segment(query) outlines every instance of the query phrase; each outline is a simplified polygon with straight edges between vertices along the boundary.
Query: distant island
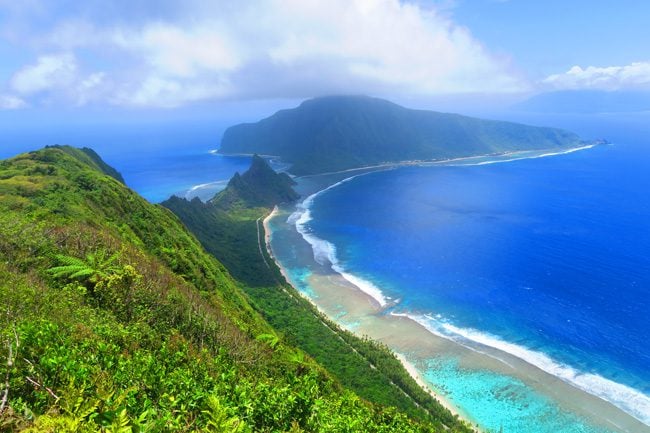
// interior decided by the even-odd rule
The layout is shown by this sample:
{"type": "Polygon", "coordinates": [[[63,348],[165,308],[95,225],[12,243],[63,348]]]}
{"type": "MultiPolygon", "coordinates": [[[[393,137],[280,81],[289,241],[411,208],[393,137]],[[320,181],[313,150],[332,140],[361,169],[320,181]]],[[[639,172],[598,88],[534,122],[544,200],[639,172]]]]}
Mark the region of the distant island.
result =
{"type": "Polygon", "coordinates": [[[386,100],[363,96],[331,96],[307,100],[295,109],[282,110],[259,122],[235,125],[225,131],[221,144],[220,154],[262,154],[278,156],[291,165],[289,171],[296,175],[316,174],[382,164],[418,160],[430,160],[509,152],[513,151],[578,147],[586,143],[576,134],[560,129],[530,126],[508,122],[478,119],[455,114],[409,109],[386,100]]]}

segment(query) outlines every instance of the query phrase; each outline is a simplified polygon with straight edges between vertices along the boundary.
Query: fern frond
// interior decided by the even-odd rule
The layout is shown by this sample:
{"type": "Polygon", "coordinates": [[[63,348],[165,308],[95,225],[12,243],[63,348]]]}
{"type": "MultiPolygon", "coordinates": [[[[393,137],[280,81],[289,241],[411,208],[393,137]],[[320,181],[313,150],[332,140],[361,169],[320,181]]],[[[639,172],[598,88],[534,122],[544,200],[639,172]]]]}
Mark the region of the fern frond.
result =
{"type": "Polygon", "coordinates": [[[72,274],[86,268],[85,266],[81,265],[67,265],[54,267],[47,270],[47,272],[53,274],[54,277],[60,277],[72,274]]]}
{"type": "Polygon", "coordinates": [[[80,269],[70,275],[69,274],[69,278],[76,278],[89,277],[95,274],[97,272],[93,269],[89,268],[83,268],[85,269],[80,269]]]}
{"type": "Polygon", "coordinates": [[[261,334],[256,337],[256,340],[260,341],[265,342],[273,349],[275,349],[279,342],[279,337],[273,334],[261,334]]]}
{"type": "Polygon", "coordinates": [[[130,420],[127,413],[126,409],[122,409],[119,413],[115,418],[110,426],[106,428],[106,432],[115,433],[132,433],[133,430],[130,424],[130,420]]]}
{"type": "Polygon", "coordinates": [[[53,257],[57,260],[57,261],[63,265],[70,266],[85,266],[85,262],[81,259],[76,257],[63,255],[62,254],[58,254],[53,257]]]}

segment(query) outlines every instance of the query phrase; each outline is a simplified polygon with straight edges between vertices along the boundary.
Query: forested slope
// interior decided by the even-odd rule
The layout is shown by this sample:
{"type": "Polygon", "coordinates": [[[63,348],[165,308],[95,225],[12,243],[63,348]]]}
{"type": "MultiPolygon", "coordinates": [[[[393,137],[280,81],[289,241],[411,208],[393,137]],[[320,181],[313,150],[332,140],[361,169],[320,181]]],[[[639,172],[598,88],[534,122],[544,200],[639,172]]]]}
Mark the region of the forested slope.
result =
{"type": "Polygon", "coordinates": [[[206,203],[196,199],[190,201],[174,197],[162,203],[176,214],[196,236],[208,251],[224,262],[235,276],[240,279],[253,305],[288,342],[306,352],[322,365],[341,383],[369,401],[383,405],[396,407],[415,418],[465,431],[469,430],[415,382],[389,349],[372,340],[359,338],[339,327],[328,319],[286,282],[266,249],[262,221],[271,211],[272,206],[294,198],[298,195],[287,191],[283,180],[285,175],[273,173],[271,168],[262,159],[254,159],[250,170],[234,178],[246,180],[246,193],[242,194],[239,184],[231,181],[228,187],[206,203]],[[283,194],[273,195],[276,201],[269,201],[269,185],[283,184],[283,194]]]}
{"type": "Polygon", "coordinates": [[[340,385],[327,371],[276,333],[221,263],[209,255],[168,209],[150,204],[122,184],[113,173],[85,152],[66,147],[43,149],[0,162],[0,431],[92,432],[191,431],[239,432],[260,431],[344,431],[373,432],[443,431],[440,423],[414,420],[397,410],[369,403],[340,385]]]}
{"type": "Polygon", "coordinates": [[[386,100],[364,96],[331,96],[306,100],[298,107],[280,111],[258,122],[235,125],[227,129],[223,135],[220,150],[223,154],[256,153],[277,156],[291,165],[290,170],[295,175],[315,174],[387,163],[415,160],[427,160],[481,155],[522,150],[550,149],[577,146],[585,143],[575,134],[561,129],[538,127],[509,122],[479,119],[455,114],[405,108],[386,100]]]}

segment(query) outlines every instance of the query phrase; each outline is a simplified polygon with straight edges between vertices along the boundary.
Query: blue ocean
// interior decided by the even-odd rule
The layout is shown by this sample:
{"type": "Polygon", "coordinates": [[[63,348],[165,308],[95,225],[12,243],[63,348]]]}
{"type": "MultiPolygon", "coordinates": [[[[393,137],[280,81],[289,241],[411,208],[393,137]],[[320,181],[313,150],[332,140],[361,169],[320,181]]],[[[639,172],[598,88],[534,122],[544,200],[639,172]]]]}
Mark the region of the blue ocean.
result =
{"type": "MultiPolygon", "coordinates": [[[[38,149],[47,145],[66,144],[78,147],[90,147],[99,153],[102,158],[122,174],[128,186],[150,201],[155,203],[165,200],[174,194],[182,197],[208,199],[224,187],[234,173],[246,171],[250,163],[250,158],[245,156],[225,156],[214,153],[223,131],[228,125],[211,120],[148,121],[91,122],[76,124],[50,122],[41,125],[37,128],[2,118],[4,133],[0,141],[0,158],[8,158],[19,153],[38,149]]],[[[282,164],[276,163],[273,167],[278,168],[282,164]]]]}
{"type": "MultiPolygon", "coordinates": [[[[511,120],[568,128],[587,138],[605,138],[613,143],[563,155],[488,164],[483,160],[431,167],[409,167],[361,175],[317,195],[310,204],[309,233],[333,245],[337,270],[374,284],[391,303],[385,314],[408,314],[441,336],[478,342],[513,354],[564,380],[613,404],[645,423],[650,423],[650,350],[644,340],[650,335],[650,168],[650,113],[617,115],[521,117],[511,115],[511,120]]],[[[55,143],[92,147],[123,174],[128,185],[154,203],[175,195],[208,199],[236,172],[247,169],[249,157],[224,157],[213,152],[225,126],[201,121],[162,124],[97,125],[69,128],[53,125],[36,129],[8,127],[0,145],[0,158],[55,143]]],[[[461,375],[454,359],[433,359],[426,378],[460,407],[467,409],[471,419],[494,431],[559,432],[602,432],[565,413],[518,381],[486,371],[463,371],[461,375]],[[509,401],[493,390],[517,390],[517,402],[509,401]]]]}
{"type": "MultiPolygon", "coordinates": [[[[306,225],[311,234],[335,246],[336,268],[374,284],[386,298],[397,301],[385,314],[409,314],[440,334],[479,342],[513,354],[575,386],[612,403],[645,423],[650,423],[650,319],[650,114],[544,119],[548,123],[572,129],[585,137],[608,139],[612,144],[561,155],[488,164],[462,163],[432,167],[407,167],[359,176],[317,195],[311,204],[311,218],[306,225]]],[[[494,414],[480,414],[481,406],[471,399],[484,390],[463,390],[471,381],[446,380],[439,375],[432,382],[440,381],[461,405],[478,408],[475,419],[494,414]]],[[[437,365],[438,372],[445,372],[445,366],[437,365]]]]}

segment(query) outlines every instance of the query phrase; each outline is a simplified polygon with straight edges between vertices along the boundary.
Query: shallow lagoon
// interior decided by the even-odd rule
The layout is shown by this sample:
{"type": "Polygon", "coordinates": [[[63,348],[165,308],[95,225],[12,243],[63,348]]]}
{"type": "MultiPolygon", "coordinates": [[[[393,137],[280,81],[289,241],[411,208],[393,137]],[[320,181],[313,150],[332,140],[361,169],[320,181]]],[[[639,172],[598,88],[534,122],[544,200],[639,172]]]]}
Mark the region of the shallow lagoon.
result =
{"type": "MultiPolygon", "coordinates": [[[[303,234],[314,237],[310,246],[287,220],[290,210],[273,222],[273,250],[294,284],[334,319],[351,329],[384,340],[415,363],[431,386],[480,426],[489,430],[548,432],[648,431],[646,427],[601,398],[605,398],[639,419],[647,415],[647,351],[640,342],[648,324],[641,312],[647,302],[647,266],[643,265],[644,233],[628,238],[647,226],[647,218],[630,222],[630,209],[644,210],[643,197],[633,195],[636,187],[650,184],[648,180],[633,170],[643,168],[642,158],[630,158],[625,145],[616,145],[550,158],[521,160],[505,164],[475,165],[486,161],[463,161],[473,166],[411,167],[360,176],[317,196],[302,227],[303,234]],[[591,202],[593,194],[584,194],[592,209],[575,209],[576,222],[566,215],[566,207],[571,205],[571,188],[580,189],[575,178],[569,183],[562,175],[577,176],[577,180],[603,182],[602,198],[623,201],[615,209],[627,217],[625,228],[612,236],[611,228],[595,241],[608,247],[594,249],[588,226],[608,222],[609,217],[593,218],[593,212],[604,208],[591,202]],[[407,314],[438,337],[459,343],[484,356],[469,355],[439,341],[427,350],[409,335],[394,335],[386,330],[395,324],[383,320],[392,313],[407,314]],[[351,294],[350,282],[332,277],[331,261],[322,257],[334,257],[334,268],[362,279],[361,289],[380,288],[390,306],[367,310],[368,299],[351,294]],[[514,210],[522,201],[552,204],[551,220],[563,226],[549,228],[542,217],[514,210]],[[625,166],[627,193],[616,195],[617,187],[602,169],[611,163],[625,166]],[[591,277],[600,284],[583,293],[569,290],[576,276],[591,277]],[[631,284],[630,276],[635,283],[612,301],[605,298],[612,284],[631,284]],[[557,242],[577,240],[573,252],[548,244],[548,236],[557,242]],[[535,260],[545,278],[529,283],[528,278],[536,272],[530,261],[535,260]],[[539,194],[540,182],[552,190],[557,202],[539,194]],[[621,257],[613,257],[617,241],[627,241],[621,257]],[[538,237],[525,243],[516,238],[531,233],[538,237]],[[560,281],[559,293],[543,289],[560,281]],[[564,267],[561,260],[586,259],[564,267]],[[315,245],[320,263],[311,259],[315,245]],[[614,270],[617,259],[626,272],[614,270]],[[636,254],[629,247],[630,238],[638,250],[636,254]],[[546,256],[546,263],[534,254],[546,256]],[[597,302],[587,302],[592,294],[597,302]],[[598,397],[579,391],[576,386],[598,397]]],[[[302,183],[306,194],[319,188],[314,178],[302,183]]],[[[339,180],[331,175],[322,186],[339,180]]]]}

